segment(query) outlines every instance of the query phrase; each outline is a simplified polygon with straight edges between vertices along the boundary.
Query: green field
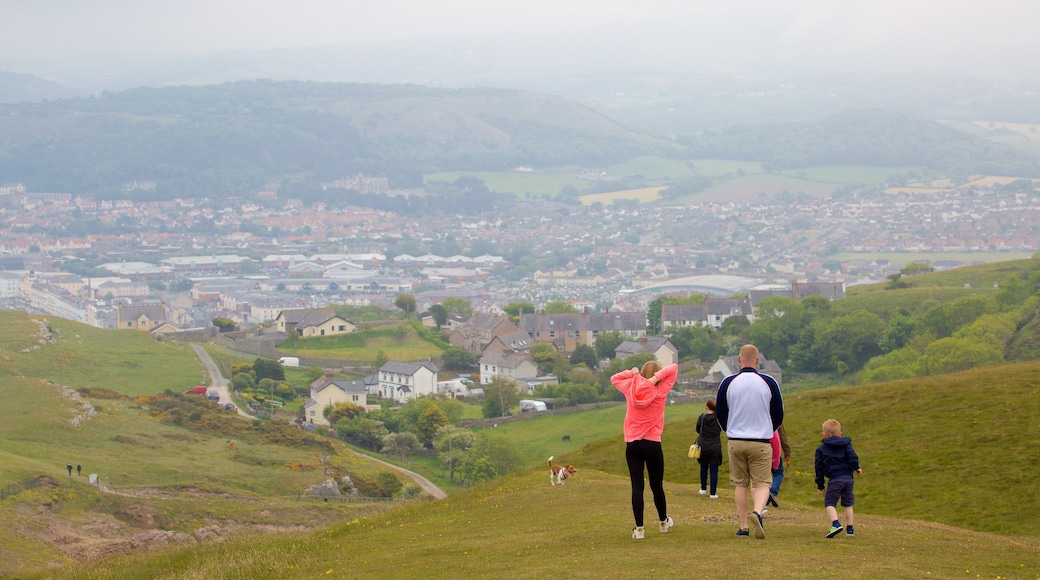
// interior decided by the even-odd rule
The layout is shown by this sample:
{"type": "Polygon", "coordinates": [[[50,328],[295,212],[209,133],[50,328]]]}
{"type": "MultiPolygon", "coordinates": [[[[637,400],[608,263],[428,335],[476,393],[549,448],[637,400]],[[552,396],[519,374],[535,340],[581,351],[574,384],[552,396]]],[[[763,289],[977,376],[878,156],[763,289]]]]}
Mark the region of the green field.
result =
{"type": "Polygon", "coordinates": [[[752,199],[762,194],[770,196],[785,191],[795,194],[803,192],[814,197],[829,196],[838,185],[883,183],[888,175],[921,172],[920,168],[910,167],[824,166],[774,173],[764,173],[760,162],[710,159],[681,160],[642,156],[605,168],[584,168],[575,166],[544,168],[537,168],[532,172],[443,172],[424,175],[424,182],[439,181],[450,182],[462,176],[478,177],[492,192],[509,193],[519,196],[556,197],[564,187],[571,186],[584,195],[593,189],[595,183],[576,177],[581,170],[605,171],[610,174],[623,177],[639,176],[643,179],[645,187],[661,187],[696,176],[726,179],[710,189],[690,198],[723,198],[736,194],[738,199],[752,199]]]}
{"type": "Polygon", "coordinates": [[[886,260],[895,265],[902,266],[914,262],[957,261],[968,263],[987,263],[1011,261],[1030,258],[1034,252],[944,252],[940,253],[930,252],[842,252],[828,257],[831,259],[843,261],[862,260],[869,261],[886,260]]]}
{"type": "MultiPolygon", "coordinates": [[[[787,428],[793,449],[792,465],[779,497],[781,504],[766,515],[766,540],[733,538],[736,527],[731,489],[723,483],[718,501],[697,494],[696,465],[684,455],[693,435],[693,419],[669,418],[664,433],[668,511],[677,524],[666,536],[653,530],[653,506],[647,494],[648,537],[637,543],[630,538],[632,520],[619,417],[600,419],[616,433],[555,457],[559,463],[574,463],[579,472],[563,486],[550,486],[544,466],[454,493],[448,500],[406,505],[304,534],[252,537],[66,567],[45,575],[60,578],[312,577],[449,578],[542,578],[557,575],[564,564],[573,578],[610,578],[646,574],[683,577],[750,576],[785,578],[1035,578],[1040,577],[1040,524],[1032,514],[1040,484],[1032,476],[1040,462],[1040,434],[1033,423],[1040,410],[1036,379],[1040,364],[1032,362],[901,382],[810,391],[787,396],[787,428]],[[856,481],[856,538],[823,538],[829,523],[813,484],[812,457],[823,419],[837,417],[859,453],[864,472],[856,481]],[[690,550],[710,545],[710,562],[695,557],[692,570],[690,550]]],[[[517,424],[517,438],[548,432],[549,424],[531,420],[517,424]]],[[[551,418],[580,431],[579,421],[571,414],[551,418]]],[[[724,464],[720,479],[725,482],[729,467],[724,464]]]]}
{"type": "Polygon", "coordinates": [[[291,340],[276,345],[279,350],[293,356],[317,358],[353,360],[374,360],[381,351],[389,360],[419,360],[430,357],[438,357],[443,352],[441,348],[421,338],[412,327],[402,324],[403,333],[398,332],[395,327],[389,327],[340,335],[291,340]]]}

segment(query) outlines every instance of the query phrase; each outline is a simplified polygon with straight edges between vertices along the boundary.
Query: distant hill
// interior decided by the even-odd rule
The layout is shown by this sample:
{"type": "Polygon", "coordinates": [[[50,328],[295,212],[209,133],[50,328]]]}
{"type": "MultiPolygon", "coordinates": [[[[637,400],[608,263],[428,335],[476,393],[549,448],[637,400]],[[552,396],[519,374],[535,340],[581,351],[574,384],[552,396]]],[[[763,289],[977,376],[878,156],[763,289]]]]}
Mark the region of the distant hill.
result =
{"type": "Polygon", "coordinates": [[[77,91],[58,83],[42,79],[33,75],[10,72],[0,71],[0,103],[10,103],[37,102],[45,100],[58,99],[73,97],[77,95],[77,91]]]}
{"type": "MultiPolygon", "coordinates": [[[[127,198],[157,200],[184,197],[220,199],[249,196],[262,189],[278,188],[280,196],[312,201],[345,202],[345,190],[329,190],[321,185],[357,173],[388,178],[392,190],[422,187],[424,174],[439,172],[509,172],[518,166],[547,167],[574,166],[596,170],[644,155],[673,159],[727,159],[761,161],[768,170],[834,165],[920,166],[954,178],[975,173],[1040,177],[1040,157],[930,120],[877,109],[846,113],[811,122],[740,127],[683,137],[675,141],[628,128],[588,107],[548,94],[510,89],[448,89],[409,85],[386,85],[254,80],[213,85],[134,89],[88,97],[1,105],[0,114],[0,184],[23,183],[31,192],[64,192],[104,199],[127,198]],[[132,183],[148,185],[144,189],[125,190],[132,183]]],[[[460,184],[455,189],[470,196],[441,206],[479,210],[494,202],[479,186],[460,184]]]]}
{"type": "Polygon", "coordinates": [[[681,149],[673,143],[629,130],[586,107],[552,96],[516,90],[484,89],[439,89],[410,85],[374,85],[298,82],[245,81],[208,86],[137,89],[91,97],[34,104],[9,105],[0,121],[0,171],[5,180],[25,183],[30,191],[89,193],[103,198],[126,197],[118,190],[122,184],[135,181],[155,182],[155,190],[134,193],[138,198],[209,197],[250,194],[272,182],[305,189],[352,174],[387,175],[393,188],[419,187],[424,172],[447,170],[511,170],[517,166],[577,165],[599,168],[643,154],[675,155],[681,149]]]}
{"type": "Polygon", "coordinates": [[[737,127],[678,138],[680,142],[690,147],[690,156],[760,161],[768,167],[780,170],[832,165],[921,166],[955,177],[966,177],[973,174],[1040,177],[1040,156],[961,131],[931,120],[886,110],[872,109],[847,112],[814,121],[737,127]]]}

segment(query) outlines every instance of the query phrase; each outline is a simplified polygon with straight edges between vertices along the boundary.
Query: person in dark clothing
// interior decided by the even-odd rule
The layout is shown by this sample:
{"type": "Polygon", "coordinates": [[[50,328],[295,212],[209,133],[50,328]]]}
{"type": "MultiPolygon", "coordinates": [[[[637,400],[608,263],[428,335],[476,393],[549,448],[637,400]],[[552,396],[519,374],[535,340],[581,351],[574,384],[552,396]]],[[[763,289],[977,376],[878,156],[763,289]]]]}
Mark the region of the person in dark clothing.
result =
{"type": "Polygon", "coordinates": [[[708,494],[709,475],[710,473],[710,499],[718,499],[717,488],[719,467],[723,460],[720,434],[722,430],[715,413],[716,404],[714,397],[706,402],[706,413],[701,414],[697,421],[696,430],[699,435],[699,440],[701,448],[701,454],[698,460],[700,467],[700,495],[708,494]]]}
{"type": "MultiPolygon", "coordinates": [[[[780,425],[777,431],[781,448],[782,455],[781,460],[776,468],[772,469],[772,481],[768,500],[768,504],[774,507],[779,507],[777,498],[785,472],[785,466],[788,470],[790,466],[791,449],[789,444],[784,426],[780,425]]],[[[765,507],[763,512],[765,514],[765,507]]]]}
{"type": "Polygon", "coordinates": [[[824,494],[824,504],[832,524],[825,537],[832,538],[841,533],[843,529],[839,520],[836,508],[839,498],[844,509],[846,524],[845,529],[847,536],[854,536],[854,488],[853,473],[862,475],[859,459],[851,444],[851,438],[843,437],[840,423],[832,418],[823,423],[822,435],[823,439],[815,454],[815,479],[819,494],[824,494]],[[824,487],[825,479],[829,480],[825,492],[824,487]]]}
{"type": "Polygon", "coordinates": [[[76,467],[77,476],[81,475],[81,464],[77,464],[76,467]]]}
{"type": "Polygon", "coordinates": [[[68,463],[67,466],[68,473],[71,478],[73,467],[71,463],[68,463]]]}

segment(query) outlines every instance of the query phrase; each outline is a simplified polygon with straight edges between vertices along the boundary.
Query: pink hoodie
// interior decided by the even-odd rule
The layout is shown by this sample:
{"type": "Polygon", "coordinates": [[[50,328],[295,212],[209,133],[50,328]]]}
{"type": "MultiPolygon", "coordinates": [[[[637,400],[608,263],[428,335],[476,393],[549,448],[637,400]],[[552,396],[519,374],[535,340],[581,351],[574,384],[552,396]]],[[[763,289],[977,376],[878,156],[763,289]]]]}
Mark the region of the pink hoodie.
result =
{"type": "Polygon", "coordinates": [[[611,377],[611,383],[626,397],[627,409],[624,425],[624,436],[626,443],[642,439],[660,442],[664,426],[664,415],[667,397],[677,378],[677,364],[671,364],[655,373],[658,381],[656,385],[639,374],[638,369],[630,369],[619,372],[611,377]]]}
{"type": "Polygon", "coordinates": [[[772,464],[771,468],[774,470],[778,469],[781,459],[782,452],[780,439],[778,431],[775,430],[770,441],[772,452],[772,464]]]}

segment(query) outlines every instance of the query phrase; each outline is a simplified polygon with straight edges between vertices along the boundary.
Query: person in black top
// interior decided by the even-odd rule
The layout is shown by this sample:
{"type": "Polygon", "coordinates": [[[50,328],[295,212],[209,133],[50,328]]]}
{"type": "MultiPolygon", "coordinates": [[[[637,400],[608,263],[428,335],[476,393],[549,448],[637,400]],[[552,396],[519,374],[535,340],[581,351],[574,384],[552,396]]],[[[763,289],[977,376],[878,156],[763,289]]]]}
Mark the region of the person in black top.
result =
{"type": "Polygon", "coordinates": [[[715,413],[715,399],[709,399],[706,403],[706,412],[700,415],[697,421],[696,430],[699,435],[699,440],[701,448],[701,454],[698,460],[700,467],[700,495],[708,494],[709,472],[710,474],[710,498],[718,499],[717,491],[718,473],[722,460],[721,434],[722,430],[715,413]]]}

